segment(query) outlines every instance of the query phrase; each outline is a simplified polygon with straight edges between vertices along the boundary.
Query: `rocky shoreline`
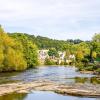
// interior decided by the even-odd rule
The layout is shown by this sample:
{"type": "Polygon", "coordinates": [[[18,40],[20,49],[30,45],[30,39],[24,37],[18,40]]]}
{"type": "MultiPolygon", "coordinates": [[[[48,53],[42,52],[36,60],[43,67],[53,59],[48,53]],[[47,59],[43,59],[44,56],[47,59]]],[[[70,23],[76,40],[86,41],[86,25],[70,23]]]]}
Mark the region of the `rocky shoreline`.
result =
{"type": "Polygon", "coordinates": [[[56,93],[63,94],[61,95],[66,95],[70,94],[68,95],[81,96],[95,97],[99,96],[100,98],[100,85],[91,85],[85,84],[87,85],[81,84],[68,85],[56,83],[46,80],[37,80],[39,81],[35,81],[27,83],[21,82],[8,84],[4,84],[0,85],[0,96],[7,94],[14,93],[12,92],[21,93],[28,93],[32,91],[32,90],[39,91],[52,91],[56,93]]]}

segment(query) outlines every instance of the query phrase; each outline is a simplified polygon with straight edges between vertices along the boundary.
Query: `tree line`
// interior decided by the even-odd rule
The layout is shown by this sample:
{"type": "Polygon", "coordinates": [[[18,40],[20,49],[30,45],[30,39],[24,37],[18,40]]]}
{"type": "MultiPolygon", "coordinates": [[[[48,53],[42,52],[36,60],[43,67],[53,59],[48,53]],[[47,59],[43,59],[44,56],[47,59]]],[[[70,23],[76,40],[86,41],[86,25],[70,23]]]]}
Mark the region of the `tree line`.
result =
{"type": "MultiPolygon", "coordinates": [[[[99,61],[100,61],[100,33],[94,35],[91,41],[83,41],[79,39],[74,40],[70,39],[66,40],[67,41],[62,40],[58,40],[52,39],[46,37],[30,35],[25,33],[17,33],[19,32],[13,33],[6,33],[0,25],[0,71],[16,71],[25,70],[25,69],[34,67],[38,65],[39,64],[38,57],[38,49],[49,49],[54,48],[56,52],[57,51],[66,51],[66,56],[71,55],[69,54],[74,54],[76,57],[76,61],[79,65],[81,61],[83,65],[84,62],[86,66],[87,62],[94,62],[94,60],[99,61]]],[[[56,55],[57,57],[57,53],[55,53],[56,55]]],[[[48,53],[52,54],[51,52],[48,53]]]]}

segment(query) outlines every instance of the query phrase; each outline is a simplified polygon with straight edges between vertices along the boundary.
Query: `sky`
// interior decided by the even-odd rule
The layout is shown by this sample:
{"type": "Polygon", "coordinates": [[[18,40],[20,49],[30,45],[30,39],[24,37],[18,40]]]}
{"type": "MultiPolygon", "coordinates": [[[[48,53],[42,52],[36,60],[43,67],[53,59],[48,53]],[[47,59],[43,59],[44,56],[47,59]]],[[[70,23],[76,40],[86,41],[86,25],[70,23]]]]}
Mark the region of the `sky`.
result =
{"type": "Polygon", "coordinates": [[[92,36],[93,38],[94,33],[99,33],[100,31],[100,0],[0,0],[0,23],[4,28],[6,32],[22,32],[32,34],[37,36],[38,35],[55,39],[64,40],[70,39],[74,39],[91,40],[92,36]]]}

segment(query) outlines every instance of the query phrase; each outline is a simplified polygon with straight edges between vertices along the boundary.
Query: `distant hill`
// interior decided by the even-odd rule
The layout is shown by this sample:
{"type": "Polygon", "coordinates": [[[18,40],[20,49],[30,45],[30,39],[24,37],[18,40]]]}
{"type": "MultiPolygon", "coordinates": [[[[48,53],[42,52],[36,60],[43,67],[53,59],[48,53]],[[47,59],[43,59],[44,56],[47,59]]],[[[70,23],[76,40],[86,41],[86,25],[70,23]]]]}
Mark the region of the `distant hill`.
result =
{"type": "Polygon", "coordinates": [[[56,48],[57,50],[61,50],[61,51],[66,50],[66,47],[67,49],[70,45],[77,44],[78,44],[84,41],[80,40],[80,39],[73,40],[71,39],[65,40],[67,41],[61,40],[51,39],[46,37],[38,36],[31,35],[24,33],[9,33],[8,32],[9,36],[13,37],[17,37],[26,36],[28,40],[29,39],[30,40],[37,45],[39,49],[43,49],[56,48]]]}

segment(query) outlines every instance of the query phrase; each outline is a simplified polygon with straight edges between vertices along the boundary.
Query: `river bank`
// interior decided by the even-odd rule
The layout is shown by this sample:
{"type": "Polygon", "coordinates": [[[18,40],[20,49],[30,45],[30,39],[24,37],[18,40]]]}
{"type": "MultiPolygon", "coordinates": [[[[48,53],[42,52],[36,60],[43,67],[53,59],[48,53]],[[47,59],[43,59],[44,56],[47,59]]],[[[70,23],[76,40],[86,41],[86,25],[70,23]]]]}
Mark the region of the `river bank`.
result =
{"type": "Polygon", "coordinates": [[[75,84],[71,85],[61,84],[49,81],[50,80],[36,80],[38,81],[28,82],[29,83],[21,82],[6,84],[4,84],[0,85],[0,96],[7,94],[14,93],[12,92],[21,93],[28,93],[32,91],[32,90],[37,91],[52,91],[56,93],[63,94],[61,95],[66,95],[70,94],[68,95],[80,96],[95,97],[96,97],[100,96],[100,85],[91,85],[85,84],[87,85],[81,84],[75,84]]]}

